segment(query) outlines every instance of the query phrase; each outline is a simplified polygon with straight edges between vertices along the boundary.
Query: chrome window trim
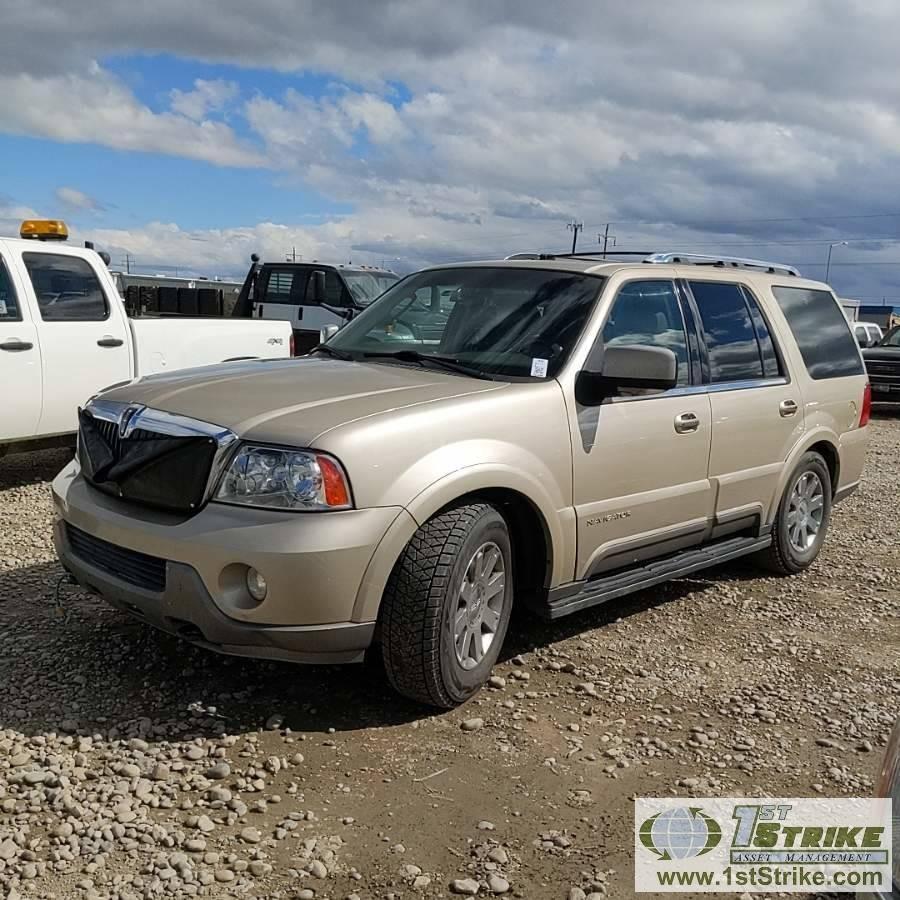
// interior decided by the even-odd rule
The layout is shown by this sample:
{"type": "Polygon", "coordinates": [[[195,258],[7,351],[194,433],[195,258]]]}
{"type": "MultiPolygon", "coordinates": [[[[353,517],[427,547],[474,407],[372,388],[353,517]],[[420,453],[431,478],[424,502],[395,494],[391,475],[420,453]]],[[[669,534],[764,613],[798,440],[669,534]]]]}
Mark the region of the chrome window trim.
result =
{"type": "Polygon", "coordinates": [[[632,396],[612,397],[606,402],[615,403],[639,401],[682,396],[689,396],[740,390],[758,389],[789,384],[789,380],[783,376],[776,377],[710,384],[688,386],[641,396],[632,396]]]}

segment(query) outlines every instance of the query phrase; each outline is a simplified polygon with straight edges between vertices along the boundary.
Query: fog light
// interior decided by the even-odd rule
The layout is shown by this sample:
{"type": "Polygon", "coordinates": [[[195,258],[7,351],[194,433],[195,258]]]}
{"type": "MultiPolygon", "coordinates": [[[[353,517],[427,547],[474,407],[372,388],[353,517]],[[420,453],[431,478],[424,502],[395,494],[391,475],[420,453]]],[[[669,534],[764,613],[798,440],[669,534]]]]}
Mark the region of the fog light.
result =
{"type": "Polygon", "coordinates": [[[262,602],[267,597],[267,584],[266,580],[260,572],[251,566],[246,573],[246,584],[248,592],[255,601],[262,602]]]}

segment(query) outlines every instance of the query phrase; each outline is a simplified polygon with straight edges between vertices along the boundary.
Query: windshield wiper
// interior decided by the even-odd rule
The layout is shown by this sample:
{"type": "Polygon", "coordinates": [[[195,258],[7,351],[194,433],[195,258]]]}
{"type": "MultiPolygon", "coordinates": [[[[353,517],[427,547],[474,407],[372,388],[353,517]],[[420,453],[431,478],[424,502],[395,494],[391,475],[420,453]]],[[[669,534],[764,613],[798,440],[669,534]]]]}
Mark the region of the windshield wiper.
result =
{"type": "Polygon", "coordinates": [[[377,358],[394,359],[404,362],[414,362],[426,367],[432,364],[445,370],[472,377],[488,380],[494,380],[491,376],[476,367],[467,365],[452,357],[420,353],[414,350],[408,350],[366,352],[362,355],[367,358],[377,358]]]}
{"type": "Polygon", "coordinates": [[[321,352],[325,353],[335,358],[345,361],[354,361],[352,354],[326,344],[319,344],[312,349],[309,353],[321,352]]]}

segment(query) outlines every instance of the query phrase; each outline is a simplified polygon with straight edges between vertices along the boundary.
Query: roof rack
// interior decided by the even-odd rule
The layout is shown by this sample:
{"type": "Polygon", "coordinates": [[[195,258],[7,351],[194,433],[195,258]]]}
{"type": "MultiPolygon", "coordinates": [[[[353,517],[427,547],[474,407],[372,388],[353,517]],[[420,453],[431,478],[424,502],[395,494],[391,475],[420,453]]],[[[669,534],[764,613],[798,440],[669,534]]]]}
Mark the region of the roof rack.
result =
{"type": "Polygon", "coordinates": [[[617,257],[639,257],[644,264],[686,264],[724,268],[756,269],[773,274],[781,274],[799,277],[801,272],[794,267],[783,263],[738,257],[671,252],[630,251],[608,250],[604,251],[560,252],[524,252],[506,256],[507,260],[525,259],[546,260],[561,258],[580,259],[597,259],[614,261],[617,257]]]}

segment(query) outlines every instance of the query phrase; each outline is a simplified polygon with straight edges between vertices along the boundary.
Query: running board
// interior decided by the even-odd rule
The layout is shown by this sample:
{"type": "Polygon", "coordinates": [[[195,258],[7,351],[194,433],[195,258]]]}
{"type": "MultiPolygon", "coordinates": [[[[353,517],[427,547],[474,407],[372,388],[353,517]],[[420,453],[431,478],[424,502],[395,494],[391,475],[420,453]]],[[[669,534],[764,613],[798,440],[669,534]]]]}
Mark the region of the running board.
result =
{"type": "Polygon", "coordinates": [[[563,586],[550,592],[547,602],[536,610],[543,618],[551,620],[651,587],[670,580],[762,550],[771,545],[772,536],[768,534],[760,537],[736,537],[684,551],[669,557],[656,560],[612,574],[563,586]]]}

